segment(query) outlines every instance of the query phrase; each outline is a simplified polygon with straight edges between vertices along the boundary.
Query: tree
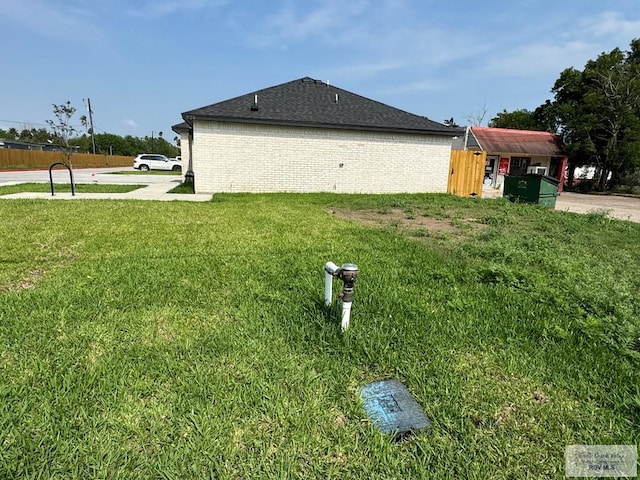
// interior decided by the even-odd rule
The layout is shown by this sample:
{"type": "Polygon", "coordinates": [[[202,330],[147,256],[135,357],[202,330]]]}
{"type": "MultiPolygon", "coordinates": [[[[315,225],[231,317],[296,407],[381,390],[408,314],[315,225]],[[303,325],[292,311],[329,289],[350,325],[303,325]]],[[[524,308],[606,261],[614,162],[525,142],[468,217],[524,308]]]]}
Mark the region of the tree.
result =
{"type": "Polygon", "coordinates": [[[81,124],[85,131],[85,133],[88,133],[89,131],[89,127],[88,129],[89,123],[89,122],[86,115],[82,115],[79,119],[81,124]]]}
{"type": "Polygon", "coordinates": [[[597,167],[597,188],[603,192],[623,174],[638,167],[640,148],[640,40],[632,40],[630,51],[624,52],[617,48],[608,53],[603,53],[586,64],[583,71],[572,68],[565,69],[553,86],[554,100],[540,108],[549,118],[553,118],[560,134],[569,151],[583,162],[587,161],[597,167]]]}
{"type": "Polygon", "coordinates": [[[94,136],[96,147],[98,152],[104,154],[114,154],[114,152],[121,152],[124,150],[124,146],[125,142],[123,138],[117,135],[106,133],[101,133],[94,136]]]}
{"type": "Polygon", "coordinates": [[[31,143],[52,143],[65,152],[65,163],[71,164],[71,155],[77,151],[89,153],[93,151],[93,144],[95,140],[96,152],[102,154],[110,155],[135,156],[141,153],[157,153],[172,157],[180,155],[179,136],[172,139],[178,142],[178,146],[173,145],[163,136],[163,132],[159,130],[157,139],[147,137],[141,138],[128,135],[124,137],[115,134],[103,133],[90,136],[92,132],[86,115],[79,116],[79,121],[85,133],[77,137],[78,132],[71,124],[71,119],[77,110],[68,103],[60,105],[53,105],[55,118],[46,122],[52,131],[42,128],[38,129],[32,128],[19,131],[13,127],[6,130],[0,129],[0,139],[15,140],[31,143]]]}
{"type": "Polygon", "coordinates": [[[23,142],[38,143],[46,143],[51,138],[51,134],[46,129],[42,128],[38,129],[34,128],[24,128],[23,130],[19,131],[14,128],[10,128],[9,130],[4,130],[0,129],[0,138],[10,140],[14,140],[23,142]]]}
{"type": "Polygon", "coordinates": [[[530,111],[526,109],[520,109],[512,112],[507,112],[507,109],[500,112],[493,118],[489,121],[488,126],[497,128],[516,129],[525,130],[546,131],[548,127],[541,122],[535,112],[530,111]]]}
{"type": "Polygon", "coordinates": [[[487,108],[486,104],[483,104],[478,111],[474,113],[467,116],[467,120],[471,126],[480,126],[484,120],[487,112],[487,108]]]}
{"type": "Polygon", "coordinates": [[[65,104],[57,105],[53,103],[53,112],[56,120],[46,120],[53,133],[53,142],[62,149],[65,159],[65,163],[69,168],[71,175],[71,181],[73,185],[72,157],[74,149],[70,142],[73,137],[77,132],[75,128],[71,124],[71,120],[76,110],[68,100],[65,104]]]}

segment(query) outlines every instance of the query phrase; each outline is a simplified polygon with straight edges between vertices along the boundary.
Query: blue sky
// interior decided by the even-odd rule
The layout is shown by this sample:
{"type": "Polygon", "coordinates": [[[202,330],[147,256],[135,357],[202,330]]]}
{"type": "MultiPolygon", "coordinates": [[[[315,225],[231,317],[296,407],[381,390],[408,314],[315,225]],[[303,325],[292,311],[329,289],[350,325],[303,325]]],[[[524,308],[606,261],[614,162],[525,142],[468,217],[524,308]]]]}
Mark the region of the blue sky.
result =
{"type": "Polygon", "coordinates": [[[627,50],[632,39],[640,37],[640,0],[608,0],[602,3],[583,0],[456,1],[399,0],[0,0],[0,38],[3,45],[0,72],[0,128],[40,128],[53,117],[51,104],[69,101],[78,108],[77,118],[86,112],[82,99],[91,98],[96,131],[138,136],[164,133],[165,138],[173,139],[172,125],[180,122],[182,112],[309,75],[371,99],[441,122],[452,117],[463,126],[486,110],[483,125],[501,110],[533,109],[551,97],[550,89],[564,67],[583,68],[585,62],[615,47],[627,50]]]}

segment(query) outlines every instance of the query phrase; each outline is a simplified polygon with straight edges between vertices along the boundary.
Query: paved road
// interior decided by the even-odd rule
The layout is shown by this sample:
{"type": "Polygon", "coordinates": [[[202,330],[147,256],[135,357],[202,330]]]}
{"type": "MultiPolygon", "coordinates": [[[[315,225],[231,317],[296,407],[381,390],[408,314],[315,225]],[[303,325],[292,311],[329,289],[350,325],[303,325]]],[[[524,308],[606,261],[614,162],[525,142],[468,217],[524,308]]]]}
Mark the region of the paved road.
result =
{"type": "MultiPolygon", "coordinates": [[[[75,183],[96,183],[119,184],[152,184],[165,183],[169,180],[175,180],[179,182],[182,177],[170,175],[146,175],[138,174],[134,175],[116,174],[113,172],[134,171],[132,167],[111,167],[109,168],[74,168],[73,173],[75,183]]],[[[49,183],[49,174],[48,170],[18,170],[16,171],[0,171],[0,186],[5,185],[19,183],[32,182],[49,183]]],[[[69,173],[65,168],[58,167],[52,172],[54,183],[69,183],[69,173]]]]}

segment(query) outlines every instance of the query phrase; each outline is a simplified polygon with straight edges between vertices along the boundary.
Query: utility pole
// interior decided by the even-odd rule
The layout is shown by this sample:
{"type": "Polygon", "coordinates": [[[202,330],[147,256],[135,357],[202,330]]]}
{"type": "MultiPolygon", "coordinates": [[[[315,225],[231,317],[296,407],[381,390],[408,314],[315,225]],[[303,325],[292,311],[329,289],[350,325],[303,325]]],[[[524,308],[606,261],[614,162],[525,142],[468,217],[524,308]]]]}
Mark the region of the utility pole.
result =
{"type": "Polygon", "coordinates": [[[93,154],[96,154],[96,149],[94,133],[94,129],[90,99],[88,97],[87,102],[87,106],[89,114],[90,126],[91,130],[92,148],[93,154]]]}

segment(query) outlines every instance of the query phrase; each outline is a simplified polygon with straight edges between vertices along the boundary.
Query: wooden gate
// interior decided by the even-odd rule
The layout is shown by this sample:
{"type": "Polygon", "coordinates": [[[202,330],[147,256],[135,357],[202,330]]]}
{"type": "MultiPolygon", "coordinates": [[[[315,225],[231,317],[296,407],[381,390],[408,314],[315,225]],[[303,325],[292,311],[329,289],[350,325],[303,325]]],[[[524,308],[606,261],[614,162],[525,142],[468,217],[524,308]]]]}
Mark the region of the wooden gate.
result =
{"type": "Polygon", "coordinates": [[[447,192],[454,195],[464,197],[481,197],[487,152],[475,151],[451,150],[448,184],[447,192]]]}

